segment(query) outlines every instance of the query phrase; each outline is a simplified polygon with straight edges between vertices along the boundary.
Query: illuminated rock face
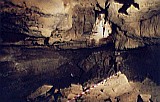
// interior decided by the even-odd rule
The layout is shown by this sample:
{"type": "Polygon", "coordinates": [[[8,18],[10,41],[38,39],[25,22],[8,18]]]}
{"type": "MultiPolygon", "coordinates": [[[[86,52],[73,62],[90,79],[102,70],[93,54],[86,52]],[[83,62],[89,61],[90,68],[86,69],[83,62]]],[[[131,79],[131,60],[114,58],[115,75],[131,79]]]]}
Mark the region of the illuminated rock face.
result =
{"type": "MultiPolygon", "coordinates": [[[[96,2],[96,0],[83,0],[79,1],[75,0],[57,0],[59,1],[51,0],[30,0],[32,1],[24,0],[1,0],[0,2],[2,6],[0,11],[1,23],[1,32],[0,36],[2,37],[2,41],[10,41],[17,37],[18,40],[25,39],[26,35],[32,36],[43,37],[50,37],[51,33],[58,29],[63,36],[63,39],[78,39],[83,34],[90,34],[96,21],[95,18],[95,10],[101,11],[103,9],[108,11],[108,18],[114,25],[114,29],[112,30],[116,35],[116,40],[115,45],[117,49],[122,49],[135,48],[140,46],[144,46],[150,44],[154,44],[159,43],[160,31],[160,2],[159,0],[131,0],[132,2],[127,1],[123,2],[118,0],[109,0],[107,1],[109,5],[107,10],[105,7],[105,0],[99,0],[96,2]],[[102,7],[94,10],[97,6],[96,4],[97,3],[102,7]],[[124,9],[125,4],[129,4],[129,7],[124,9]]],[[[98,27],[99,31],[97,32],[102,32],[102,27],[98,27]]],[[[106,32],[104,36],[109,36],[106,32]]]]}
{"type": "Polygon", "coordinates": [[[103,14],[99,14],[99,15],[96,19],[96,21],[93,27],[92,34],[92,35],[91,39],[95,39],[97,44],[98,42],[99,44],[99,40],[103,38],[107,38],[112,31],[111,26],[107,20],[105,20],[105,14],[101,13],[103,14]]]}
{"type": "Polygon", "coordinates": [[[61,0],[56,1],[54,0],[40,0],[42,1],[36,0],[30,0],[32,1],[24,0],[12,0],[8,1],[2,0],[1,2],[2,6],[1,13],[2,27],[4,30],[5,31],[2,30],[3,33],[20,33],[29,35],[34,36],[43,36],[48,37],[52,34],[50,33],[56,29],[56,28],[60,30],[66,30],[71,29],[72,25],[72,17],[71,13],[72,5],[70,2],[65,2],[61,0]],[[9,27],[8,30],[9,30],[10,28],[11,32],[7,32],[7,28],[5,27],[9,27]],[[17,27],[18,30],[17,31],[13,31],[15,30],[14,27],[17,27]],[[10,22],[6,20],[11,20],[10,22]],[[24,28],[19,28],[22,26],[24,28]],[[10,23],[10,27],[9,25],[10,23]]]}
{"type": "Polygon", "coordinates": [[[103,38],[104,31],[103,27],[104,29],[105,18],[104,20],[105,16],[104,14],[101,14],[97,17],[96,22],[93,28],[93,39],[95,39],[97,43],[98,41],[99,43],[99,39],[103,38]]]}
{"type": "Polygon", "coordinates": [[[30,0],[32,1],[24,0],[19,1],[17,0],[9,0],[7,1],[5,0],[0,1],[2,9],[0,10],[2,23],[1,27],[2,29],[1,33],[2,32],[1,36],[3,41],[10,41],[14,40],[14,38],[19,40],[24,38],[26,35],[40,37],[50,37],[51,33],[58,29],[58,31],[65,37],[62,39],[69,39],[66,37],[70,37],[70,39],[76,38],[85,33],[87,34],[91,32],[94,23],[95,21],[94,12],[93,8],[95,7],[93,5],[95,1],[91,0],[90,1],[86,1],[66,0],[59,0],[57,1],[53,0],[49,0],[45,1],[45,0],[40,1],[36,0],[30,0]],[[23,34],[22,38],[19,37],[23,34]]]}

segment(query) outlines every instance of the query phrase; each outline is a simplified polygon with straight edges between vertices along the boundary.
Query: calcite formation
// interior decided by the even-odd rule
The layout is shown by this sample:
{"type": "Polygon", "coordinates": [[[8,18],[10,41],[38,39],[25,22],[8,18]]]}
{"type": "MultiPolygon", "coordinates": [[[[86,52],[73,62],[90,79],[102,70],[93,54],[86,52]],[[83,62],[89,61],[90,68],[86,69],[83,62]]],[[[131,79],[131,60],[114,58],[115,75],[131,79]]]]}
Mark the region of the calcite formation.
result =
{"type": "Polygon", "coordinates": [[[79,36],[86,34],[92,34],[93,25],[96,23],[96,11],[102,12],[100,11],[106,12],[109,21],[111,21],[114,26],[112,28],[113,32],[116,36],[115,43],[115,47],[118,49],[123,49],[134,48],[147,45],[154,44],[159,44],[159,39],[160,35],[159,32],[160,24],[159,20],[160,6],[160,0],[136,0],[121,2],[118,0],[92,0],[94,1],[88,0],[83,0],[79,1],[75,0],[57,0],[59,1],[51,0],[46,1],[42,0],[41,1],[33,0],[29,1],[25,0],[10,0],[6,1],[2,0],[0,2],[2,6],[0,11],[1,23],[1,35],[0,33],[1,41],[12,41],[23,39],[27,36],[42,37],[50,37],[52,33],[57,30],[62,36],[62,40],[67,40],[67,41],[75,39],[83,39],[79,36]],[[127,8],[123,9],[128,4],[127,8]],[[122,11],[124,12],[118,12],[122,11]]]}

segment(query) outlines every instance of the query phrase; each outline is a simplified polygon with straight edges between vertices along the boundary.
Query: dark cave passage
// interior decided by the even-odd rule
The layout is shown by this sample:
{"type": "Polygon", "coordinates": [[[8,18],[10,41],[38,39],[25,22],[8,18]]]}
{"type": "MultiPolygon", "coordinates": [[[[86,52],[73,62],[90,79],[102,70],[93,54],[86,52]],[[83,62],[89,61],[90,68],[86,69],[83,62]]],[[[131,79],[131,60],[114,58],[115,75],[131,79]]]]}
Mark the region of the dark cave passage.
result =
{"type": "MultiPolygon", "coordinates": [[[[14,101],[21,100],[25,100],[28,95],[34,90],[41,85],[46,84],[52,85],[56,88],[64,88],[70,86],[71,83],[78,83],[83,84],[90,80],[92,82],[96,83],[103,79],[107,77],[107,73],[109,72],[110,66],[105,63],[105,69],[101,63],[104,58],[109,61],[109,56],[114,56],[114,50],[111,46],[107,48],[104,47],[100,48],[86,49],[72,50],[56,51],[49,49],[40,49],[31,48],[33,49],[23,48],[13,48],[8,52],[7,47],[0,47],[4,50],[1,50],[1,57],[7,56],[9,59],[10,54],[8,53],[12,53],[11,61],[5,61],[0,63],[1,67],[1,89],[3,93],[1,93],[2,99],[7,101],[9,97],[14,101]],[[59,60],[58,63],[54,61],[59,60]],[[55,62],[57,64],[55,67],[55,62]]],[[[137,49],[132,51],[128,51],[120,52],[123,59],[123,67],[120,68],[121,71],[126,74],[129,80],[142,81],[147,77],[151,79],[158,84],[160,83],[159,63],[158,63],[160,56],[158,52],[160,50],[158,45],[157,46],[149,47],[137,49]],[[149,59],[152,63],[148,62],[149,59]]],[[[107,63],[109,62],[104,62],[107,63]]]]}

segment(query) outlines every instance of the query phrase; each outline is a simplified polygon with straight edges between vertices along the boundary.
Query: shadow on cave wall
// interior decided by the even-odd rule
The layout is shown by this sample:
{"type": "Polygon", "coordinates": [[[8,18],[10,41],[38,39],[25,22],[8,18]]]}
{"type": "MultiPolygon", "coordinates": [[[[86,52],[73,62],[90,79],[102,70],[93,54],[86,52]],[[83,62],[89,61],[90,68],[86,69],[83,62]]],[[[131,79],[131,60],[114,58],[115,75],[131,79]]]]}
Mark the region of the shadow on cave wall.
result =
{"type": "Polygon", "coordinates": [[[160,62],[159,64],[160,58],[160,46],[155,45],[153,46],[149,46],[142,48],[140,48],[136,49],[123,52],[122,54],[124,58],[124,66],[122,70],[122,72],[123,72],[127,75],[130,80],[136,80],[143,81],[146,77],[151,79],[152,80],[158,85],[160,85],[160,62]]]}
{"type": "MultiPolygon", "coordinates": [[[[34,16],[35,15],[31,16],[32,12],[40,13],[37,11],[36,11],[34,7],[30,8],[28,8],[21,6],[13,4],[12,2],[7,0],[8,1],[4,0],[3,1],[2,3],[1,1],[2,6],[1,4],[0,19],[1,20],[0,23],[1,23],[0,26],[0,37],[3,42],[14,42],[23,41],[26,37],[33,36],[33,34],[29,35],[32,31],[28,28],[31,26],[37,26],[35,25],[37,24],[33,23],[37,21],[36,17],[34,16]]],[[[35,32],[37,35],[41,32],[35,30],[35,31],[33,31],[33,33],[35,32]]],[[[24,4],[25,6],[25,3],[24,4]]],[[[35,35],[36,37],[36,34],[35,35]]]]}
{"type": "Polygon", "coordinates": [[[16,42],[22,40],[23,40],[27,37],[29,37],[25,34],[20,32],[28,32],[28,29],[25,22],[27,22],[26,17],[22,17],[22,15],[20,16],[21,15],[17,15],[13,13],[2,12],[0,13],[1,25],[1,31],[0,36],[4,43],[5,42],[16,42]],[[20,23],[17,23],[18,22],[20,23]]]}
{"type": "Polygon", "coordinates": [[[119,13],[123,13],[127,15],[128,15],[127,10],[132,4],[135,8],[139,9],[139,4],[137,2],[136,4],[134,0],[114,0],[114,1],[119,3],[124,5],[118,10],[119,13]]]}

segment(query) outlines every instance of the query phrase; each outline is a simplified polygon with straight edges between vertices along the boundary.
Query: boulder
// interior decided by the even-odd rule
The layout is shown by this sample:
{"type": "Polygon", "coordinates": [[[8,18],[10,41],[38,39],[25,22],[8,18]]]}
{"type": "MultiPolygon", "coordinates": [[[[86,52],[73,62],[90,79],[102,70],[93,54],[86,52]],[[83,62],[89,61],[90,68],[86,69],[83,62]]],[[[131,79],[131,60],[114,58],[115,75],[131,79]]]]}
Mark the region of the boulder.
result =
{"type": "Polygon", "coordinates": [[[81,85],[71,84],[71,93],[75,94],[79,94],[82,93],[83,90],[81,85]]]}
{"type": "Polygon", "coordinates": [[[141,99],[142,97],[143,102],[150,102],[151,96],[150,94],[140,94],[141,99]]]}
{"type": "Polygon", "coordinates": [[[127,78],[124,74],[120,74],[120,73],[116,76],[111,76],[111,78],[106,81],[108,82],[105,83],[101,83],[103,84],[98,87],[101,89],[103,89],[103,92],[111,97],[116,97],[124,94],[125,93],[132,91],[133,89],[130,85],[127,78]]]}
{"type": "Polygon", "coordinates": [[[33,100],[40,96],[46,95],[48,91],[49,92],[53,87],[52,85],[44,85],[40,87],[37,89],[37,90],[32,93],[30,93],[32,94],[28,96],[27,99],[29,99],[33,100]]]}
{"type": "Polygon", "coordinates": [[[110,98],[113,99],[117,97],[125,94],[126,93],[133,91],[133,89],[131,85],[129,83],[127,77],[123,74],[120,73],[120,72],[115,76],[111,76],[106,82],[105,80],[97,84],[97,86],[92,89],[91,88],[89,92],[86,97],[86,98],[90,98],[93,99],[91,98],[96,97],[96,99],[94,100],[100,101],[98,100],[103,100],[103,101],[110,98]]]}

